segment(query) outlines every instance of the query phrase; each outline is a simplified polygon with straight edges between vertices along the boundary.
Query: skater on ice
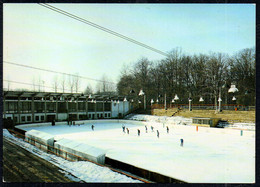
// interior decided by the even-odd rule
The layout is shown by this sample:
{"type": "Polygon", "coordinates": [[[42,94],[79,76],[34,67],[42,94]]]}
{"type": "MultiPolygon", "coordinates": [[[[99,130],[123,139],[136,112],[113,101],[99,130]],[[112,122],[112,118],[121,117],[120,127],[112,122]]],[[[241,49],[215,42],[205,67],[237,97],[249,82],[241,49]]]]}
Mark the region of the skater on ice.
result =
{"type": "Polygon", "coordinates": [[[159,130],[157,130],[157,136],[159,139],[159,130]]]}
{"type": "Polygon", "coordinates": [[[129,130],[130,129],[126,128],[127,130],[127,134],[129,134],[129,130]]]}
{"type": "Polygon", "coordinates": [[[169,127],[167,125],[167,133],[169,133],[169,127]]]}
{"type": "Polygon", "coordinates": [[[140,136],[140,130],[138,128],[137,132],[138,130],[138,136],[140,136]]]}
{"type": "Polygon", "coordinates": [[[184,140],[182,139],[180,139],[181,143],[182,148],[183,146],[184,140]]]}
{"type": "Polygon", "coordinates": [[[146,132],[147,134],[147,129],[148,131],[147,127],[148,126],[145,126],[146,132]]]}
{"type": "Polygon", "coordinates": [[[125,134],[125,126],[123,124],[122,129],[125,134]]]}
{"type": "Polygon", "coordinates": [[[94,130],[94,125],[91,126],[92,130],[93,132],[94,130]]]}
{"type": "Polygon", "coordinates": [[[155,127],[151,126],[151,129],[153,133],[153,128],[155,127]]]}

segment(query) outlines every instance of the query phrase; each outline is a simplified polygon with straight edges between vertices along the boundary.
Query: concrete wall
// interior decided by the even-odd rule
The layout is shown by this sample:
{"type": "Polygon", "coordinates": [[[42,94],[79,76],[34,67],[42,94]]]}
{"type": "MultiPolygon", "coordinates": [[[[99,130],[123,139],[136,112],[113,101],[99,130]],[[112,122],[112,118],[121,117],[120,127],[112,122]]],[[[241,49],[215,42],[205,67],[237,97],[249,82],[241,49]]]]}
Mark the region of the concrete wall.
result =
{"type": "Polygon", "coordinates": [[[64,139],[58,140],[58,141],[54,143],[54,147],[57,149],[56,151],[58,155],[63,157],[66,159],[74,161],[77,161],[86,159],[100,164],[104,164],[105,162],[105,151],[101,149],[79,142],[63,138],[64,139]]]}

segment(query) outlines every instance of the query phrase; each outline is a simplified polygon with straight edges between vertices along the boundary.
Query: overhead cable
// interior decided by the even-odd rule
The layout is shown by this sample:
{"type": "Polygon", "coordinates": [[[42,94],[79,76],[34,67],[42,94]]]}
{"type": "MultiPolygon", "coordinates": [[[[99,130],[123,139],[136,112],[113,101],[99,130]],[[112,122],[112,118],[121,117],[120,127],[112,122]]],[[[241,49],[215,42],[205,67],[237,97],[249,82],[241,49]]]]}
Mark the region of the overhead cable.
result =
{"type": "Polygon", "coordinates": [[[147,45],[143,43],[128,37],[119,33],[106,28],[94,23],[82,18],[72,14],[68,12],[55,7],[48,4],[38,3],[40,5],[51,10],[59,13],[84,23],[101,30],[113,35],[121,38],[128,41],[143,47],[150,50],[167,57],[169,56],[168,54],[162,51],[147,45]]]}
{"type": "Polygon", "coordinates": [[[72,76],[79,78],[90,80],[95,81],[114,84],[117,84],[113,82],[100,80],[91,78],[78,75],[67,73],[56,71],[53,70],[40,68],[27,65],[20,64],[6,61],[2,61],[5,63],[14,65],[24,67],[38,70],[43,71],[54,73],[61,74],[65,75],[72,76]]]}

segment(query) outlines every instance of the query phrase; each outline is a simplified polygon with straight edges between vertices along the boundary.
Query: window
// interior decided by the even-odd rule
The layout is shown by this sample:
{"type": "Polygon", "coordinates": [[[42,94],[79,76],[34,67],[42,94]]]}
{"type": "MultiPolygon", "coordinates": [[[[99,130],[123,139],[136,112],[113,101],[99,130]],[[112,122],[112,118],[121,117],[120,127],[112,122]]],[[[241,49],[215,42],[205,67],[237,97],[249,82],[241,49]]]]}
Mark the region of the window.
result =
{"type": "Polygon", "coordinates": [[[96,118],[95,117],[95,114],[92,114],[92,119],[96,118]]]}
{"type": "Polygon", "coordinates": [[[105,117],[107,117],[107,113],[105,113],[105,117]]]}
{"type": "Polygon", "coordinates": [[[95,111],[95,107],[94,103],[88,103],[88,111],[93,112],[95,111]]]}
{"type": "Polygon", "coordinates": [[[91,114],[88,115],[89,119],[91,119],[91,114]]]}
{"type": "Polygon", "coordinates": [[[101,102],[97,102],[96,105],[97,108],[95,109],[100,112],[103,111],[103,103],[101,102]]]}
{"type": "Polygon", "coordinates": [[[35,120],[38,121],[39,121],[39,116],[35,116],[35,120]]]}
{"type": "Polygon", "coordinates": [[[111,103],[104,103],[104,110],[107,111],[111,111],[111,103]]]}
{"type": "Polygon", "coordinates": [[[16,117],[14,117],[14,122],[18,122],[18,118],[16,117]]]}
{"type": "Polygon", "coordinates": [[[13,119],[11,117],[7,117],[8,121],[9,120],[13,119]]]}
{"type": "Polygon", "coordinates": [[[41,121],[44,121],[44,116],[41,116],[41,121]]]}
{"type": "Polygon", "coordinates": [[[25,122],[25,116],[22,116],[21,119],[22,122],[25,122]]]}
{"type": "Polygon", "coordinates": [[[31,116],[27,116],[27,121],[31,121],[31,116]]]}
{"type": "Polygon", "coordinates": [[[110,115],[112,114],[108,113],[108,117],[112,116],[110,115]]]}

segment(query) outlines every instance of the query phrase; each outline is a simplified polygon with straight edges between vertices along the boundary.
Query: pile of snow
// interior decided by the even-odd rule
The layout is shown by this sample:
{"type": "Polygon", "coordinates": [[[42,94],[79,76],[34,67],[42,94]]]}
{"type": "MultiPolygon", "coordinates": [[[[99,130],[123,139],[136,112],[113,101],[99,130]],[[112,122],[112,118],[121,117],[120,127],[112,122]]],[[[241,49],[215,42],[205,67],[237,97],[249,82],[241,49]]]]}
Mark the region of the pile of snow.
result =
{"type": "Polygon", "coordinates": [[[82,181],[85,182],[114,183],[141,183],[141,181],[135,180],[131,178],[113,171],[108,168],[99,166],[90,162],[85,161],[73,162],[64,159],[55,155],[49,154],[40,150],[36,147],[22,140],[11,135],[7,129],[3,129],[3,135],[6,139],[11,141],[17,145],[18,145],[30,152],[46,160],[62,169],[66,176],[72,180],[76,182],[82,181]],[[74,175],[75,177],[72,176],[74,175]]]}

